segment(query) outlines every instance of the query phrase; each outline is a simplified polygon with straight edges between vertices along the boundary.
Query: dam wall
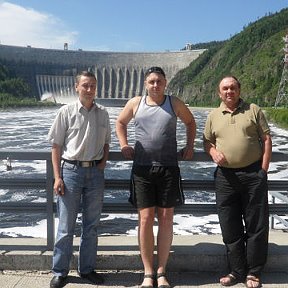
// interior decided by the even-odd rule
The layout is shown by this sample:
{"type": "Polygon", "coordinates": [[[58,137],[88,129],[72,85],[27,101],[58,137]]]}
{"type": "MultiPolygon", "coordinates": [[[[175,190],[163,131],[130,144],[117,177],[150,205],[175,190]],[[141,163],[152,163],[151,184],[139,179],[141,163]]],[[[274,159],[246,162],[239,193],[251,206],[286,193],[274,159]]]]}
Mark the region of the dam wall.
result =
{"type": "Polygon", "coordinates": [[[0,45],[0,62],[6,66],[18,76],[25,79],[31,85],[34,95],[41,100],[46,94],[46,97],[52,96],[56,102],[62,102],[70,97],[75,97],[74,88],[74,79],[76,74],[82,70],[90,70],[94,72],[98,80],[97,87],[97,98],[104,99],[129,99],[137,95],[142,95],[144,92],[144,74],[147,68],[154,66],[160,66],[164,69],[168,81],[171,80],[178,71],[186,67],[206,50],[189,50],[169,52],[136,52],[132,53],[124,52],[108,52],[98,51],[66,50],[44,49],[40,48],[0,45]]]}

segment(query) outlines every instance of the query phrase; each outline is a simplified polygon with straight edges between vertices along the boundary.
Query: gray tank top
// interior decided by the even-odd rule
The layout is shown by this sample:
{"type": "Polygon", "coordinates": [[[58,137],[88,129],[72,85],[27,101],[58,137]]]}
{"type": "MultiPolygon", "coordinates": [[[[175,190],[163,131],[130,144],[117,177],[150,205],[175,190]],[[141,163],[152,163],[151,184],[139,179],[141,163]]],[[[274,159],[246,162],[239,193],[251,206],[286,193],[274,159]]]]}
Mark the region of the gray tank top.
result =
{"type": "Polygon", "coordinates": [[[146,96],[142,96],[137,110],[134,117],[135,133],[135,150],[134,165],[147,166],[153,165],[164,166],[178,166],[177,155],[177,146],[176,135],[177,117],[173,109],[170,96],[165,94],[165,101],[160,105],[148,105],[146,102],[146,96]]]}

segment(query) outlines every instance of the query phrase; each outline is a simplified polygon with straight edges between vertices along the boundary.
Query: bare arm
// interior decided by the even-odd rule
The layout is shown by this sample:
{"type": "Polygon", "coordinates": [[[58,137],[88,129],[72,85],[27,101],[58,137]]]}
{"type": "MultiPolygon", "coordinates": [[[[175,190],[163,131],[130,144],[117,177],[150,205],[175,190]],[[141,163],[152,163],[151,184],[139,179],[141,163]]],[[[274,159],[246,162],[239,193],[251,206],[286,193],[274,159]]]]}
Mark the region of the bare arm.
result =
{"type": "Polygon", "coordinates": [[[193,115],[189,109],[185,104],[184,102],[179,99],[175,97],[173,97],[173,108],[175,112],[177,117],[183,122],[186,128],[186,145],[182,151],[182,155],[183,159],[188,160],[192,159],[194,152],[194,142],[196,134],[196,125],[195,120],[193,115]]]}
{"type": "Polygon", "coordinates": [[[64,195],[64,183],[61,176],[61,167],[60,169],[61,161],[61,157],[62,147],[56,144],[53,144],[52,147],[52,161],[54,176],[54,184],[53,189],[55,194],[62,195],[64,195]]]}
{"type": "Polygon", "coordinates": [[[262,137],[263,145],[263,150],[262,165],[262,169],[266,171],[267,172],[269,168],[270,160],[271,162],[272,148],[272,143],[271,136],[267,134],[266,134],[262,137]]]}
{"type": "Polygon", "coordinates": [[[138,96],[133,98],[127,102],[127,103],[123,109],[120,113],[116,121],[116,132],[119,142],[122,154],[127,159],[133,160],[134,156],[134,148],[130,146],[129,146],[128,142],[127,131],[127,127],[129,123],[133,117],[136,110],[140,101],[141,97],[138,96]]]}

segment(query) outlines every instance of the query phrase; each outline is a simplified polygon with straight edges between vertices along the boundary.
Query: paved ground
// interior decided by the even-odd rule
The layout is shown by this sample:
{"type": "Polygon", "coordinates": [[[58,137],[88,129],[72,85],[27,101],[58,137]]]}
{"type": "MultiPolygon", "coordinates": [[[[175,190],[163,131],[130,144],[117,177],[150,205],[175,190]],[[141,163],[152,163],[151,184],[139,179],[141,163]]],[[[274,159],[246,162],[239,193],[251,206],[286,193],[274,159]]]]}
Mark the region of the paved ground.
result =
{"type": "MultiPolygon", "coordinates": [[[[175,236],[167,268],[167,275],[171,285],[176,288],[201,287],[206,288],[211,287],[222,287],[219,283],[219,277],[223,275],[221,271],[225,270],[226,264],[225,250],[222,241],[221,235],[194,235],[192,236],[175,236]]],[[[52,276],[50,271],[52,263],[52,251],[47,251],[43,239],[8,239],[0,239],[0,288],[39,288],[48,287],[52,276]]],[[[102,287],[133,287],[138,288],[142,280],[142,266],[136,237],[117,236],[109,237],[99,237],[98,269],[103,273],[106,280],[102,287]]],[[[269,254],[262,278],[263,288],[288,288],[288,234],[280,231],[271,231],[269,239],[269,254]]],[[[96,287],[90,283],[79,278],[75,270],[77,266],[77,245],[80,239],[75,239],[75,251],[71,265],[71,272],[68,278],[68,282],[65,288],[80,287],[96,287]]],[[[232,287],[246,287],[242,282],[232,287]]]]}
{"type": "MultiPolygon", "coordinates": [[[[0,275],[0,288],[38,288],[49,287],[49,285],[52,275],[49,271],[3,271],[0,275]]],[[[204,288],[213,287],[222,287],[218,282],[219,275],[215,273],[196,272],[169,272],[168,277],[172,286],[176,288],[191,287],[200,287],[204,288]]],[[[141,272],[133,271],[100,271],[104,274],[105,280],[104,285],[98,286],[103,288],[107,287],[139,287],[143,275],[141,272]]],[[[263,288],[288,288],[288,273],[264,273],[262,278],[263,284],[263,288]]],[[[91,288],[95,286],[86,281],[80,279],[75,271],[71,271],[68,277],[68,282],[65,286],[65,288],[70,288],[74,287],[80,288],[82,287],[91,288]]],[[[244,283],[240,283],[232,287],[245,287],[244,283]]]]}

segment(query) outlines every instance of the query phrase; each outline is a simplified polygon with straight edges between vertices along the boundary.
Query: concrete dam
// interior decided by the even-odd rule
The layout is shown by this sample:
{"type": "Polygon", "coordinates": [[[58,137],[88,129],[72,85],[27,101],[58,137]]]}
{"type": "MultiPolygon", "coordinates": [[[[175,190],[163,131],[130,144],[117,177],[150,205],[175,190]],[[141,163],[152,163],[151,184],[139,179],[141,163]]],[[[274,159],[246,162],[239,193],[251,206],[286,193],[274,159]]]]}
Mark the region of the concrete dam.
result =
{"type": "Polygon", "coordinates": [[[159,66],[163,68],[166,74],[168,83],[178,71],[186,67],[202,53],[206,50],[203,49],[199,50],[187,50],[171,52],[155,52],[151,53],[145,52],[140,53],[91,51],[73,50],[61,50],[14,46],[0,45],[0,62],[15,74],[23,79],[30,84],[34,96],[40,99],[51,97],[58,103],[66,103],[75,98],[74,85],[75,75],[82,70],[89,70],[95,73],[98,81],[97,86],[97,99],[126,100],[135,96],[144,94],[144,74],[147,69],[152,66],[159,66]]]}

